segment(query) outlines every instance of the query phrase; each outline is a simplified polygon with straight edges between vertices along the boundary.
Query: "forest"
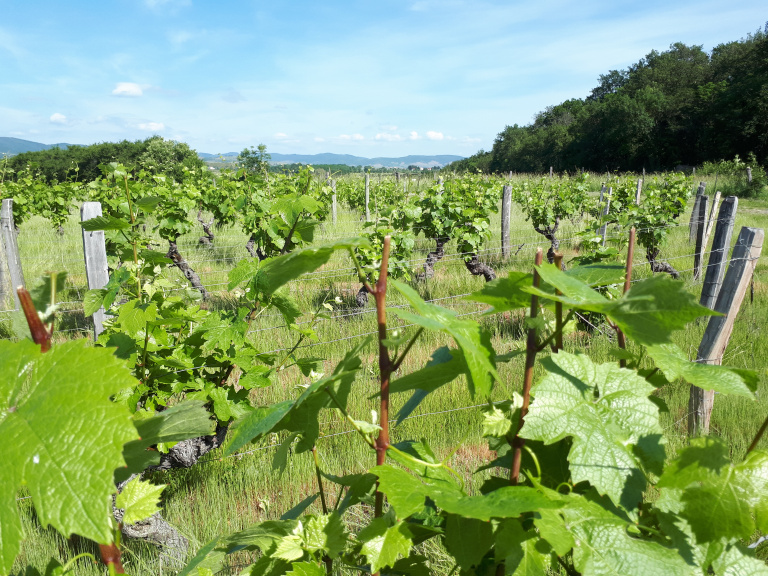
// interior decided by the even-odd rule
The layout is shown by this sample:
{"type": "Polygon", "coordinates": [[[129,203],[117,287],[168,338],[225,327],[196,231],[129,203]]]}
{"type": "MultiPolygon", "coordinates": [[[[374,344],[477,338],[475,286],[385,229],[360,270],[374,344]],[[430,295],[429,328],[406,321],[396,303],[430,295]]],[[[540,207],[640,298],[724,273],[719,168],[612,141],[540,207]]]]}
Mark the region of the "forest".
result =
{"type": "Polygon", "coordinates": [[[663,170],[732,158],[736,155],[746,160],[753,153],[756,162],[765,165],[768,158],[768,23],[764,31],[759,30],[740,40],[718,45],[709,54],[699,45],[672,44],[665,52],[652,51],[636,63],[623,70],[611,70],[599,77],[598,83],[585,98],[571,99],[541,110],[530,125],[508,125],[497,135],[491,151],[482,150],[469,158],[452,164],[451,169],[490,172],[546,172],[550,166],[556,171],[590,170],[594,171],[663,170]]]}

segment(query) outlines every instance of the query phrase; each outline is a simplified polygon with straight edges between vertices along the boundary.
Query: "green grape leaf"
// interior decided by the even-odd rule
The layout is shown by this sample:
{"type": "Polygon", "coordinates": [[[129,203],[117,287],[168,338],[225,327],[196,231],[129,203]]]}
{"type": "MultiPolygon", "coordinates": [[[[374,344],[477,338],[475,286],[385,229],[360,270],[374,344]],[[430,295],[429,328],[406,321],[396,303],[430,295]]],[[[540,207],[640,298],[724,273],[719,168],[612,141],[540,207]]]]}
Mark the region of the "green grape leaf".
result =
{"type": "Polygon", "coordinates": [[[605,286],[623,283],[625,278],[625,266],[617,264],[593,263],[585,265],[577,266],[566,271],[566,275],[576,279],[591,287],[605,286]]]}
{"type": "Polygon", "coordinates": [[[160,463],[161,453],[155,450],[148,450],[152,446],[162,443],[177,442],[188,439],[213,434],[214,430],[214,424],[203,402],[188,400],[149,417],[140,419],[134,418],[134,423],[140,438],[125,444],[123,451],[126,467],[115,470],[115,483],[126,480],[133,474],[143,471],[149,467],[160,463]]]}
{"type": "Polygon", "coordinates": [[[92,232],[101,230],[105,231],[112,230],[127,230],[131,228],[131,223],[127,220],[108,215],[106,216],[98,216],[85,221],[79,222],[84,231],[92,232]]]}
{"type": "Polygon", "coordinates": [[[159,510],[160,498],[166,485],[155,485],[148,481],[143,481],[136,477],[126,484],[121,492],[116,496],[115,506],[124,510],[122,522],[130,525],[150,517],[159,510]]]}
{"type": "Polygon", "coordinates": [[[470,295],[465,299],[491,305],[493,307],[486,313],[491,314],[530,307],[531,303],[531,295],[523,289],[532,287],[533,274],[511,271],[506,278],[500,278],[486,283],[481,290],[470,295]]]}
{"type": "Polygon", "coordinates": [[[559,556],[565,556],[572,549],[575,544],[574,538],[572,534],[568,529],[565,523],[564,519],[559,511],[550,509],[542,509],[536,511],[534,518],[534,524],[539,531],[542,538],[546,540],[559,556]]]}
{"type": "Polygon", "coordinates": [[[474,566],[478,565],[493,544],[493,531],[490,523],[471,518],[464,518],[451,513],[446,516],[444,545],[447,551],[455,560],[462,570],[469,570],[474,566]]]}
{"type": "Polygon", "coordinates": [[[562,351],[541,362],[548,372],[532,390],[533,400],[520,436],[550,444],[569,436],[574,439],[568,456],[573,483],[587,481],[602,494],[608,494],[613,501],[629,510],[634,509],[641,500],[646,481],[641,471],[643,464],[652,466],[633,450],[633,445],[654,446],[646,449],[655,452],[654,462],[663,448],[663,440],[657,407],[648,397],[655,389],[634,372],[611,364],[594,364],[586,355],[575,355],[562,351]]]}
{"type": "Polygon", "coordinates": [[[296,562],[291,565],[291,570],[285,573],[285,576],[325,576],[326,574],[325,569],[318,564],[311,562],[296,562]]]}
{"type": "Polygon", "coordinates": [[[754,552],[738,544],[731,544],[728,549],[713,562],[712,566],[715,576],[768,576],[768,568],[764,560],[760,560],[754,557],[754,552]]]}
{"type": "Polygon", "coordinates": [[[566,523],[574,538],[573,560],[575,568],[585,576],[596,575],[647,576],[653,574],[661,574],[673,576],[691,576],[695,573],[676,550],[665,547],[654,541],[642,540],[631,537],[627,531],[627,522],[611,513],[597,503],[593,502],[582,496],[573,496],[563,512],[566,523]]]}
{"type": "Polygon", "coordinates": [[[495,353],[490,341],[490,334],[477,323],[470,320],[462,320],[456,317],[456,312],[436,305],[424,302],[415,290],[409,286],[396,280],[391,280],[390,284],[406,298],[418,314],[399,308],[392,308],[391,311],[404,320],[417,324],[431,330],[441,331],[451,336],[463,352],[468,371],[468,381],[470,393],[473,397],[477,394],[483,397],[489,397],[494,380],[500,380],[494,364],[495,353]]]}
{"type": "Polygon", "coordinates": [[[331,515],[311,516],[306,517],[304,524],[303,539],[303,547],[312,554],[322,553],[327,555],[332,558],[337,556],[344,550],[347,539],[347,535],[344,526],[338,513],[332,511],[331,515]]]}
{"type": "Polygon", "coordinates": [[[691,384],[706,390],[712,390],[724,394],[730,394],[754,398],[757,382],[756,374],[749,375],[741,371],[737,372],[723,366],[689,361],[683,351],[674,343],[652,345],[647,347],[647,352],[669,381],[673,381],[678,378],[682,378],[691,384]]]}
{"type": "Polygon", "coordinates": [[[319,493],[317,493],[307,497],[298,504],[283,514],[280,518],[280,520],[293,520],[298,519],[305,510],[319,497],[319,493]]]}
{"type": "Polygon", "coordinates": [[[107,289],[96,289],[87,291],[83,299],[83,306],[84,310],[83,312],[85,316],[91,316],[101,308],[103,304],[105,296],[107,295],[107,289]]]}
{"type": "Polygon", "coordinates": [[[246,444],[257,439],[270,432],[288,413],[294,405],[293,400],[287,400],[270,406],[258,408],[251,412],[235,423],[230,437],[224,451],[224,455],[229,455],[234,453],[246,444]]]}
{"type": "Polygon", "coordinates": [[[0,556],[0,572],[8,573],[19,545],[18,514],[14,497],[20,485],[26,484],[41,523],[50,525],[63,534],[78,534],[101,543],[112,541],[110,496],[114,491],[113,473],[125,464],[122,455],[123,445],[138,437],[127,408],[111,401],[111,396],[136,384],[127,367],[108,350],[90,347],[84,339],[56,345],[43,355],[29,342],[0,342],[0,408],[0,436],[5,444],[0,507],[0,529],[2,544],[0,556]]]}
{"type": "Polygon", "coordinates": [[[384,464],[373,468],[370,472],[379,477],[379,490],[385,494],[389,503],[394,509],[399,519],[404,519],[421,511],[424,507],[426,495],[426,488],[421,481],[405,470],[384,464]]]}
{"type": "Polygon", "coordinates": [[[656,486],[663,488],[682,489],[683,508],[679,515],[687,520],[699,543],[713,542],[725,538],[748,538],[756,529],[765,530],[768,526],[768,452],[756,450],[747,455],[743,462],[733,465],[728,460],[728,448],[721,439],[707,437],[692,439],[689,447],[682,449],[677,458],[670,463],[656,486]]]}
{"type": "Polygon", "coordinates": [[[371,572],[377,572],[388,566],[393,566],[399,557],[407,557],[412,544],[411,535],[407,525],[403,522],[399,522],[392,525],[388,517],[380,517],[375,519],[358,534],[358,539],[362,544],[361,552],[371,565],[371,572]]]}
{"type": "Polygon", "coordinates": [[[494,533],[495,547],[495,558],[497,565],[504,561],[505,567],[505,574],[516,576],[537,576],[547,573],[548,561],[547,556],[536,549],[537,535],[533,530],[524,530],[522,526],[518,520],[504,520],[494,533]]]}
{"type": "Polygon", "coordinates": [[[390,382],[390,393],[397,393],[420,389],[429,393],[450,382],[462,374],[467,372],[467,366],[462,351],[455,349],[450,349],[444,346],[436,350],[424,368],[396,378],[390,382]]]}

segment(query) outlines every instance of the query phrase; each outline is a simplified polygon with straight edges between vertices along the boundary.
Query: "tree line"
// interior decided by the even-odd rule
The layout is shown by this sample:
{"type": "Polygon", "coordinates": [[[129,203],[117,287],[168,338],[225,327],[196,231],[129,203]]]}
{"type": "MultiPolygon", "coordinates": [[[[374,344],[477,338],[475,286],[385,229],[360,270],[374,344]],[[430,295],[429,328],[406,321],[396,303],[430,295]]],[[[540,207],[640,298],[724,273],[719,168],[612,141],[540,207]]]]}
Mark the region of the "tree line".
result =
{"type": "Polygon", "coordinates": [[[700,46],[675,43],[665,52],[652,51],[636,63],[623,70],[612,70],[600,76],[598,84],[585,99],[570,99],[540,111],[531,124],[506,126],[498,135],[490,152],[482,150],[470,157],[452,164],[449,169],[491,172],[546,172],[551,167],[558,171],[584,169],[596,171],[631,170],[667,170],[681,164],[694,166],[709,161],[754,155],[760,164],[768,164],[768,27],[740,40],[717,45],[709,54],[700,46]]]}

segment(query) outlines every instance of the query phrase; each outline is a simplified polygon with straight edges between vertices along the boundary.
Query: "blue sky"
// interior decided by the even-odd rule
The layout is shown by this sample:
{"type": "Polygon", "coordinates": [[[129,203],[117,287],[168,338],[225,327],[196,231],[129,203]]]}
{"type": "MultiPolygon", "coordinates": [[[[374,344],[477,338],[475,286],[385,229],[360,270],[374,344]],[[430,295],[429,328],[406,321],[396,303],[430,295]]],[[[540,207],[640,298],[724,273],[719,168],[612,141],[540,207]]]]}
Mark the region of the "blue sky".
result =
{"type": "Polygon", "coordinates": [[[740,38],[762,26],[768,18],[765,0],[713,1],[512,1],[408,0],[292,2],[185,0],[0,0],[0,134],[46,143],[66,142],[84,144],[157,135],[187,142],[200,152],[221,153],[265,142],[270,152],[291,153],[337,152],[369,157],[415,154],[469,154],[488,148],[506,124],[528,124],[539,110],[569,98],[586,96],[602,73],[633,64],[652,49],[664,50],[675,41],[711,47],[740,38]]]}

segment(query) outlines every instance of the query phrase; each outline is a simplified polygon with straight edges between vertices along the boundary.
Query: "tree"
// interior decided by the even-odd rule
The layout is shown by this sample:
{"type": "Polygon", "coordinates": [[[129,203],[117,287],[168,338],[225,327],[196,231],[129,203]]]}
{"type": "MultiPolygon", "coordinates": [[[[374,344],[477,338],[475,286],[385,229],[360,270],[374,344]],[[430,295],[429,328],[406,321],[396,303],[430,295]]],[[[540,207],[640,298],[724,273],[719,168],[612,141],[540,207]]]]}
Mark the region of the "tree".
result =
{"type": "Polygon", "coordinates": [[[257,148],[252,147],[243,149],[237,157],[237,164],[249,172],[254,173],[266,173],[269,169],[269,163],[271,156],[267,151],[267,147],[263,144],[259,144],[257,148]]]}

